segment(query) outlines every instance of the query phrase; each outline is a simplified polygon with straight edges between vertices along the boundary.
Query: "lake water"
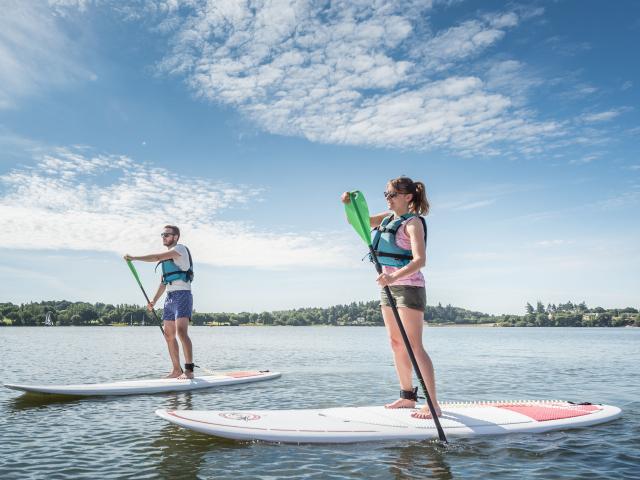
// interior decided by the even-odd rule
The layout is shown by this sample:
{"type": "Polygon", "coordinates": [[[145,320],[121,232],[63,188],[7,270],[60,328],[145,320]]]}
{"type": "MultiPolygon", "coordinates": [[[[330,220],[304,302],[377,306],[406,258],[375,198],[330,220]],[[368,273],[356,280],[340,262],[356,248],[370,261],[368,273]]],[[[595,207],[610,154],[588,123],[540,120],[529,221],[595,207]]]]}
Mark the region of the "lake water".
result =
{"type": "MultiPolygon", "coordinates": [[[[385,330],[378,327],[191,327],[197,363],[213,370],[266,369],[283,372],[282,378],[273,381],[186,393],[62,400],[58,397],[27,396],[0,387],[0,479],[217,478],[249,479],[296,478],[339,479],[346,478],[531,479],[640,479],[640,329],[533,328],[529,329],[454,327],[426,328],[424,339],[436,368],[441,401],[540,399],[560,399],[617,405],[624,410],[622,418],[601,426],[536,435],[522,434],[453,440],[447,447],[435,442],[391,442],[344,445],[288,445],[220,440],[171,425],[152,414],[155,409],[311,408],[383,404],[398,397],[398,389],[385,330]]],[[[170,366],[164,343],[158,327],[56,327],[48,328],[0,328],[2,383],[82,383],[159,376],[170,366]]]]}

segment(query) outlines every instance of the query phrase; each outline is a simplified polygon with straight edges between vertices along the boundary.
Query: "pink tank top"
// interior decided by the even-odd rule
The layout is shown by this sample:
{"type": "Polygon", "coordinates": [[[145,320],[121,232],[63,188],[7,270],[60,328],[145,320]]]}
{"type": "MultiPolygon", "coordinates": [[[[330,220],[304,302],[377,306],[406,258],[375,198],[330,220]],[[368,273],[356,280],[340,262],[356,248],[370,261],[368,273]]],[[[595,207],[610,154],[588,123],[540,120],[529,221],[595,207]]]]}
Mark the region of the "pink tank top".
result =
{"type": "MultiPolygon", "coordinates": [[[[410,275],[403,277],[390,285],[395,286],[403,285],[408,286],[425,287],[425,280],[421,271],[418,271],[410,275]]],[[[410,239],[406,231],[406,223],[405,221],[396,233],[396,243],[401,249],[411,250],[411,244],[410,239]]],[[[383,270],[383,273],[390,274],[398,270],[400,267],[382,266],[383,270]]]]}

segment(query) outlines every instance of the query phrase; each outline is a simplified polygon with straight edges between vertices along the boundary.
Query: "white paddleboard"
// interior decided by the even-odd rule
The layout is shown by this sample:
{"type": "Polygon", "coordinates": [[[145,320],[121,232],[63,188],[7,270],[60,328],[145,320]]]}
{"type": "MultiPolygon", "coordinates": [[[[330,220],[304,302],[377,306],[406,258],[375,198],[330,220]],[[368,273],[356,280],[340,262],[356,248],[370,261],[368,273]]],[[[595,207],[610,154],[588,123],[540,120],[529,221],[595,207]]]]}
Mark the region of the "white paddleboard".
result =
{"type": "MultiPolygon", "coordinates": [[[[419,440],[439,438],[433,419],[416,419],[410,416],[414,409],[389,409],[379,406],[299,410],[252,410],[222,411],[160,410],[154,412],[160,417],[182,427],[215,436],[239,440],[258,440],[289,443],[348,443],[368,441],[399,440],[419,440]]],[[[621,409],[606,405],[578,405],[563,401],[518,401],[463,403],[441,403],[443,413],[440,421],[447,437],[505,434],[519,432],[536,433],[594,425],[615,419],[621,415],[621,409]]]]}
{"type": "Polygon", "coordinates": [[[39,385],[3,384],[7,388],[32,393],[81,396],[146,394],[179,391],[187,391],[229,385],[255,382],[273,379],[280,377],[281,373],[266,371],[240,371],[236,372],[229,372],[206,376],[200,376],[193,379],[186,379],[166,378],[122,381],[107,383],[64,385],[39,385]]]}

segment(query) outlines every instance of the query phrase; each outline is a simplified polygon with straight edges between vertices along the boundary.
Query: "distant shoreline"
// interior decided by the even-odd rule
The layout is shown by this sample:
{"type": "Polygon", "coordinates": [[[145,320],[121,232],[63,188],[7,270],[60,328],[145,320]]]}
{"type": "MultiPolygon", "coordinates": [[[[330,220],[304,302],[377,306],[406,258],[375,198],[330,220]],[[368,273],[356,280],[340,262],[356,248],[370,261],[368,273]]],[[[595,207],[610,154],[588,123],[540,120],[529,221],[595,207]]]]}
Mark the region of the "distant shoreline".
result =
{"type": "MultiPolygon", "coordinates": [[[[527,302],[524,315],[493,315],[448,305],[427,305],[423,318],[428,326],[520,327],[613,327],[640,326],[640,312],[634,307],[606,309],[600,307],[590,308],[583,302],[579,304],[572,303],[543,305],[541,301],[535,307],[527,302]]],[[[72,302],[64,300],[52,300],[16,305],[12,303],[0,303],[0,326],[119,326],[140,325],[157,326],[157,317],[153,316],[141,305],[72,302]]],[[[211,326],[384,326],[379,300],[326,307],[314,307],[277,311],[228,313],[224,312],[208,313],[193,311],[192,325],[211,326]]],[[[162,316],[162,310],[158,309],[156,313],[162,316]]]]}
{"type": "MultiPolygon", "coordinates": [[[[496,323],[430,323],[425,321],[425,327],[430,328],[640,328],[636,325],[625,325],[617,327],[597,326],[575,326],[571,327],[567,326],[563,327],[553,326],[533,326],[521,325],[517,326],[509,325],[500,325],[496,323]]],[[[352,327],[359,328],[373,327],[378,328],[385,328],[384,325],[371,324],[353,325],[326,325],[322,324],[304,325],[274,325],[252,324],[244,324],[242,325],[190,325],[197,327],[232,328],[255,327],[264,328],[295,327],[334,328],[352,327]]],[[[158,328],[158,324],[134,325],[54,325],[57,327],[71,328],[76,327],[120,328],[158,328]]],[[[6,327],[29,328],[50,328],[45,325],[3,325],[6,327]]]]}

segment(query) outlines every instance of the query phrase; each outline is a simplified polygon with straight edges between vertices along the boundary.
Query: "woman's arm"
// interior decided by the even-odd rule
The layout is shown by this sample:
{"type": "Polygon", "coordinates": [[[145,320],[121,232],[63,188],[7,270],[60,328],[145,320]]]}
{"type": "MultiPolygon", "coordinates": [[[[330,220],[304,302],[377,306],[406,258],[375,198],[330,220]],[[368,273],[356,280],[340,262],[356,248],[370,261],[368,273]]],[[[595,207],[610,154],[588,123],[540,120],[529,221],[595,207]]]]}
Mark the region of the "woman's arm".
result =
{"type": "MultiPolygon", "coordinates": [[[[379,226],[384,218],[389,214],[389,212],[386,212],[370,216],[370,227],[375,228],[379,226]]],[[[350,202],[349,192],[344,192],[341,196],[341,201],[346,204],[350,202]]]]}
{"type": "Polygon", "coordinates": [[[370,224],[371,228],[377,228],[381,224],[383,219],[390,214],[388,213],[390,212],[384,212],[371,216],[370,219],[370,224]]]}

